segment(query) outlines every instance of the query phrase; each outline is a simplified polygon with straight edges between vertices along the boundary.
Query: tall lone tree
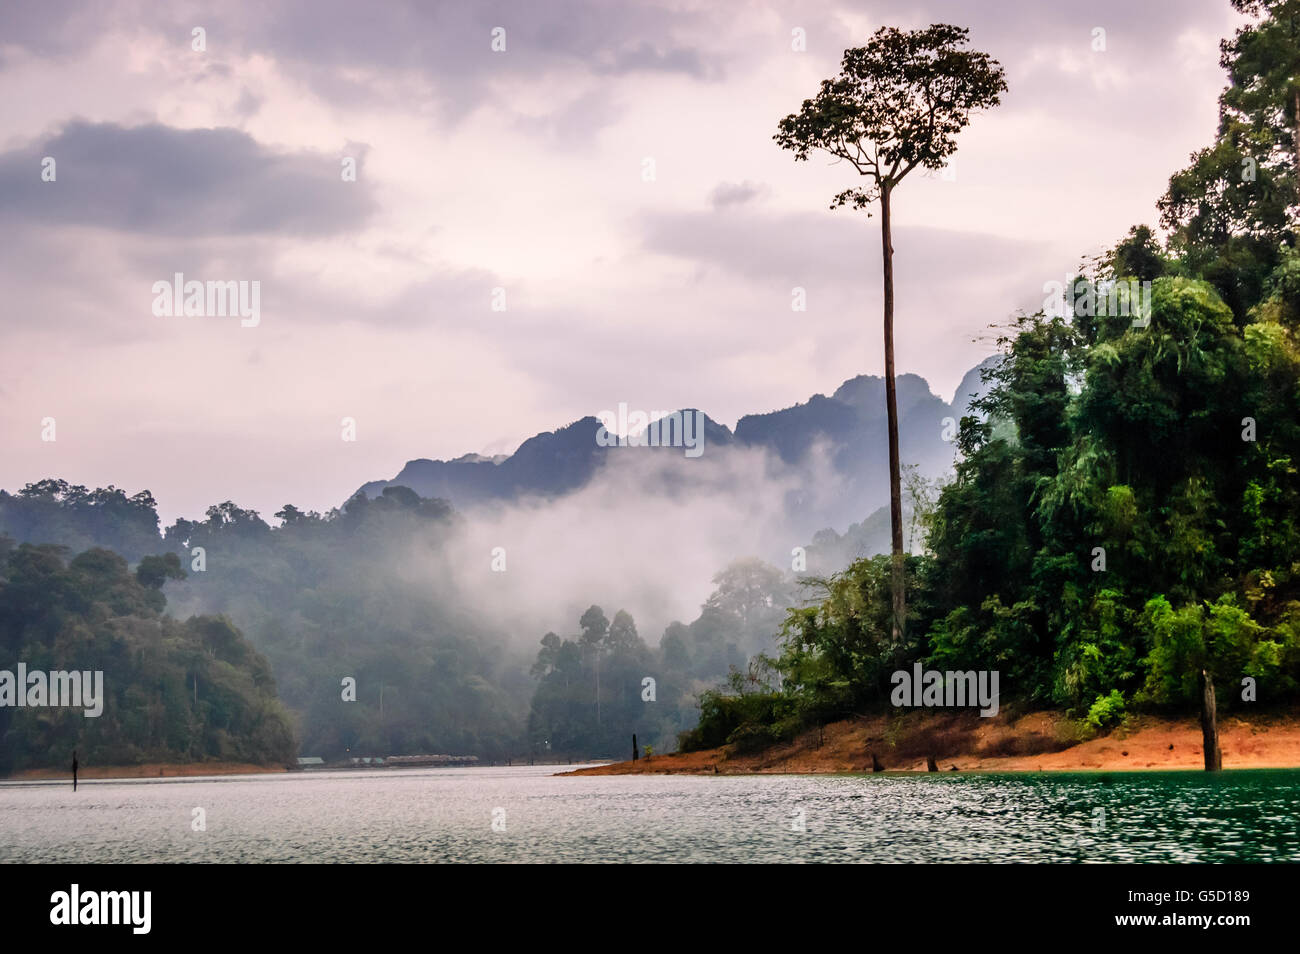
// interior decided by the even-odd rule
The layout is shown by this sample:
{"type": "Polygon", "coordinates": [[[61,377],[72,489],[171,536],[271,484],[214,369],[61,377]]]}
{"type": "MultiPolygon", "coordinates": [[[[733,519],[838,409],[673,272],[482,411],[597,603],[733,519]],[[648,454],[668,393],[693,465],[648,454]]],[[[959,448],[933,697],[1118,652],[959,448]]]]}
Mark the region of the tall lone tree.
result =
{"type": "Polygon", "coordinates": [[[863,47],[845,50],[839,76],[822,82],[818,95],[803,102],[800,111],[781,120],[774,140],[804,162],[814,150],[828,153],[869,179],[867,187],[848,189],[835,196],[831,206],[864,209],[879,200],[882,236],[885,369],[890,473],[892,634],[896,652],[901,648],[905,617],[904,551],[893,326],[894,303],[891,204],[893,190],[914,168],[941,169],[956,150],[955,135],[969,123],[972,112],[998,105],[1007,87],[1000,64],[986,54],[967,48],[968,29],[936,23],[916,32],[881,27],[863,47]]]}

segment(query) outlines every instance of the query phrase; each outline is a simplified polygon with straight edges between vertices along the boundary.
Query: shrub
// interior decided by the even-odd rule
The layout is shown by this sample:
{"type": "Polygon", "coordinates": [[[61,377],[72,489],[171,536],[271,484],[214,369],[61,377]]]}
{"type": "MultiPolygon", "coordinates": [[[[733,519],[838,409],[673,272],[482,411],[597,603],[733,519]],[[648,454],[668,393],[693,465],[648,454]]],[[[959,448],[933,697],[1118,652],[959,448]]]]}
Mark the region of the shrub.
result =
{"type": "Polygon", "coordinates": [[[1117,724],[1125,717],[1125,701],[1121,692],[1117,689],[1112,689],[1108,695],[1099,695],[1093,703],[1088,712],[1087,721],[1090,725],[1098,729],[1117,724]]]}

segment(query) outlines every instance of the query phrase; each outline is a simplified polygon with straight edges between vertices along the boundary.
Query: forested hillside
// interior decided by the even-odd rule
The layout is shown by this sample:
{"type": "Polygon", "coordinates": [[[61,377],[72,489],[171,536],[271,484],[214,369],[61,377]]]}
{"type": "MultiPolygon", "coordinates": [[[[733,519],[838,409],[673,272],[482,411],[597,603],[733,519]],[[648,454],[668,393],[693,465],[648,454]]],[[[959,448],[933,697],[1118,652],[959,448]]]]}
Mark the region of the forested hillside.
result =
{"type": "Polygon", "coordinates": [[[1229,711],[1296,700],[1300,676],[1300,257],[1296,245],[1299,114],[1292,92],[1300,48],[1300,7],[1294,3],[1238,4],[1266,15],[1222,46],[1231,84],[1222,96],[1219,136],[1172,179],[1159,205],[1167,241],[1140,225],[1066,289],[1067,304],[1018,319],[1005,329],[1002,360],[987,372],[992,389],[961,422],[958,470],[928,517],[928,548],[908,561],[906,637],[898,643],[890,636],[890,576],[884,558],[865,559],[819,583],[820,602],[787,615],[781,654],[763,662],[755,682],[705,696],[703,718],[690,746],[782,739],[813,723],[888,702],[891,672],[918,662],[935,669],[998,670],[1004,704],[1062,707],[1094,727],[1114,726],[1132,708],[1196,711],[1202,669],[1213,679],[1219,705],[1229,711]],[[1150,306],[1115,307],[1120,285],[1150,289],[1150,306]]]}
{"type": "MultiPolygon", "coordinates": [[[[474,597],[456,588],[452,563],[465,560],[460,517],[442,501],[423,499],[407,488],[389,487],[373,500],[361,495],[323,516],[287,505],[278,512],[279,527],[230,502],[212,506],[203,521],[178,520],[152,541],[138,529],[159,524],[147,493],[130,499],[111,488],[92,491],[51,478],[0,499],[0,525],[39,539],[108,540],[132,551],[166,554],[144,557],[138,567],[160,612],[164,584],[173,614],[218,614],[235,624],[270,665],[280,698],[295,717],[301,753],[329,758],[434,752],[477,755],[482,759],[573,758],[622,753],[636,731],[642,742],[667,751],[698,718],[697,697],[760,652],[771,650],[785,609],[796,597],[791,576],[757,559],[740,559],[716,574],[713,593],[691,623],[673,622],[647,643],[628,612],[614,611],[612,623],[595,604],[568,635],[546,634],[538,654],[536,633],[510,634],[492,624],[474,597]],[[652,703],[641,696],[646,677],[656,680],[652,703]],[[177,569],[159,576],[160,565],[177,569]]],[[[13,626],[31,625],[25,603],[13,609],[13,626]]],[[[126,573],[126,560],[103,549],[96,552],[126,573]]],[[[53,589],[44,597],[58,607],[66,591],[53,589]]],[[[42,545],[31,552],[62,553],[58,545],[42,545]]]]}
{"type": "Polygon", "coordinates": [[[132,574],[122,556],[96,547],[69,559],[68,549],[51,545],[14,545],[12,538],[0,536],[0,669],[15,673],[20,662],[31,672],[102,671],[103,698],[97,700],[98,715],[87,717],[85,707],[0,707],[0,772],[46,766],[69,767],[75,749],[83,765],[216,760],[284,765],[293,759],[295,747],[291,718],[276,697],[276,685],[268,663],[225,617],[196,616],[182,622],[163,614],[162,583],[181,574],[176,558],[147,557],[132,574]]]}

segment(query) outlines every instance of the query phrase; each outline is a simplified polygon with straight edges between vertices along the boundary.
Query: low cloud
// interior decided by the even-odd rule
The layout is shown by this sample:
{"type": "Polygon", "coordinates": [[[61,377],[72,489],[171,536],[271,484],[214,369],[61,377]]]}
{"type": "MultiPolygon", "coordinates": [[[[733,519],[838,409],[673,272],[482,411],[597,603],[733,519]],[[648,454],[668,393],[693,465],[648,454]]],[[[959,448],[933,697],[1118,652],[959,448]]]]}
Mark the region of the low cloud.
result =
{"type": "MultiPolygon", "coordinates": [[[[788,515],[789,495],[815,494],[820,505],[841,507],[845,486],[820,450],[806,461],[819,479],[785,466],[765,449],[716,447],[697,459],[686,459],[674,451],[631,448],[611,452],[588,486],[556,500],[527,499],[514,504],[466,508],[463,538],[453,546],[457,559],[447,561],[457,591],[473,606],[530,648],[548,630],[570,632],[584,608],[596,602],[610,614],[623,607],[632,613],[644,638],[655,645],[669,621],[692,621],[713,588],[711,578],[737,558],[754,555],[789,570],[791,548],[810,543],[812,532],[793,525],[788,515]],[[505,548],[507,572],[491,572],[490,554],[495,547],[505,548]]],[[[863,500],[864,514],[875,506],[863,500]]]]}

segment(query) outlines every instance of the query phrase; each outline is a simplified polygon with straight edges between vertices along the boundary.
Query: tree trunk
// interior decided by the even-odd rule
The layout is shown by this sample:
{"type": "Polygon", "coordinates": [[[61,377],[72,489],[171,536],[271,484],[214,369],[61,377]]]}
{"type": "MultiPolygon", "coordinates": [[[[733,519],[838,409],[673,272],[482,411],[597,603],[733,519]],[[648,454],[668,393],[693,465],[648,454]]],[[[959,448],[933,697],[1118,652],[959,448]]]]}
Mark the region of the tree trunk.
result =
{"type": "Polygon", "coordinates": [[[1201,722],[1203,737],[1203,749],[1206,771],[1220,771],[1222,767],[1222,757],[1218,738],[1216,703],[1212,678],[1206,670],[1202,668],[1200,676],[1200,684],[1202,696],[1201,715],[1201,722]]]}
{"type": "Polygon", "coordinates": [[[1295,113],[1295,118],[1293,126],[1294,148],[1295,146],[1297,164],[1296,168],[1297,184],[1297,190],[1300,191],[1300,85],[1293,92],[1293,102],[1295,113]]]}
{"type": "Polygon", "coordinates": [[[891,226],[890,185],[881,185],[881,206],[883,277],[885,386],[886,390],[890,480],[892,633],[896,662],[902,649],[905,615],[903,528],[901,500],[901,482],[893,330],[894,294],[891,226]]]}

